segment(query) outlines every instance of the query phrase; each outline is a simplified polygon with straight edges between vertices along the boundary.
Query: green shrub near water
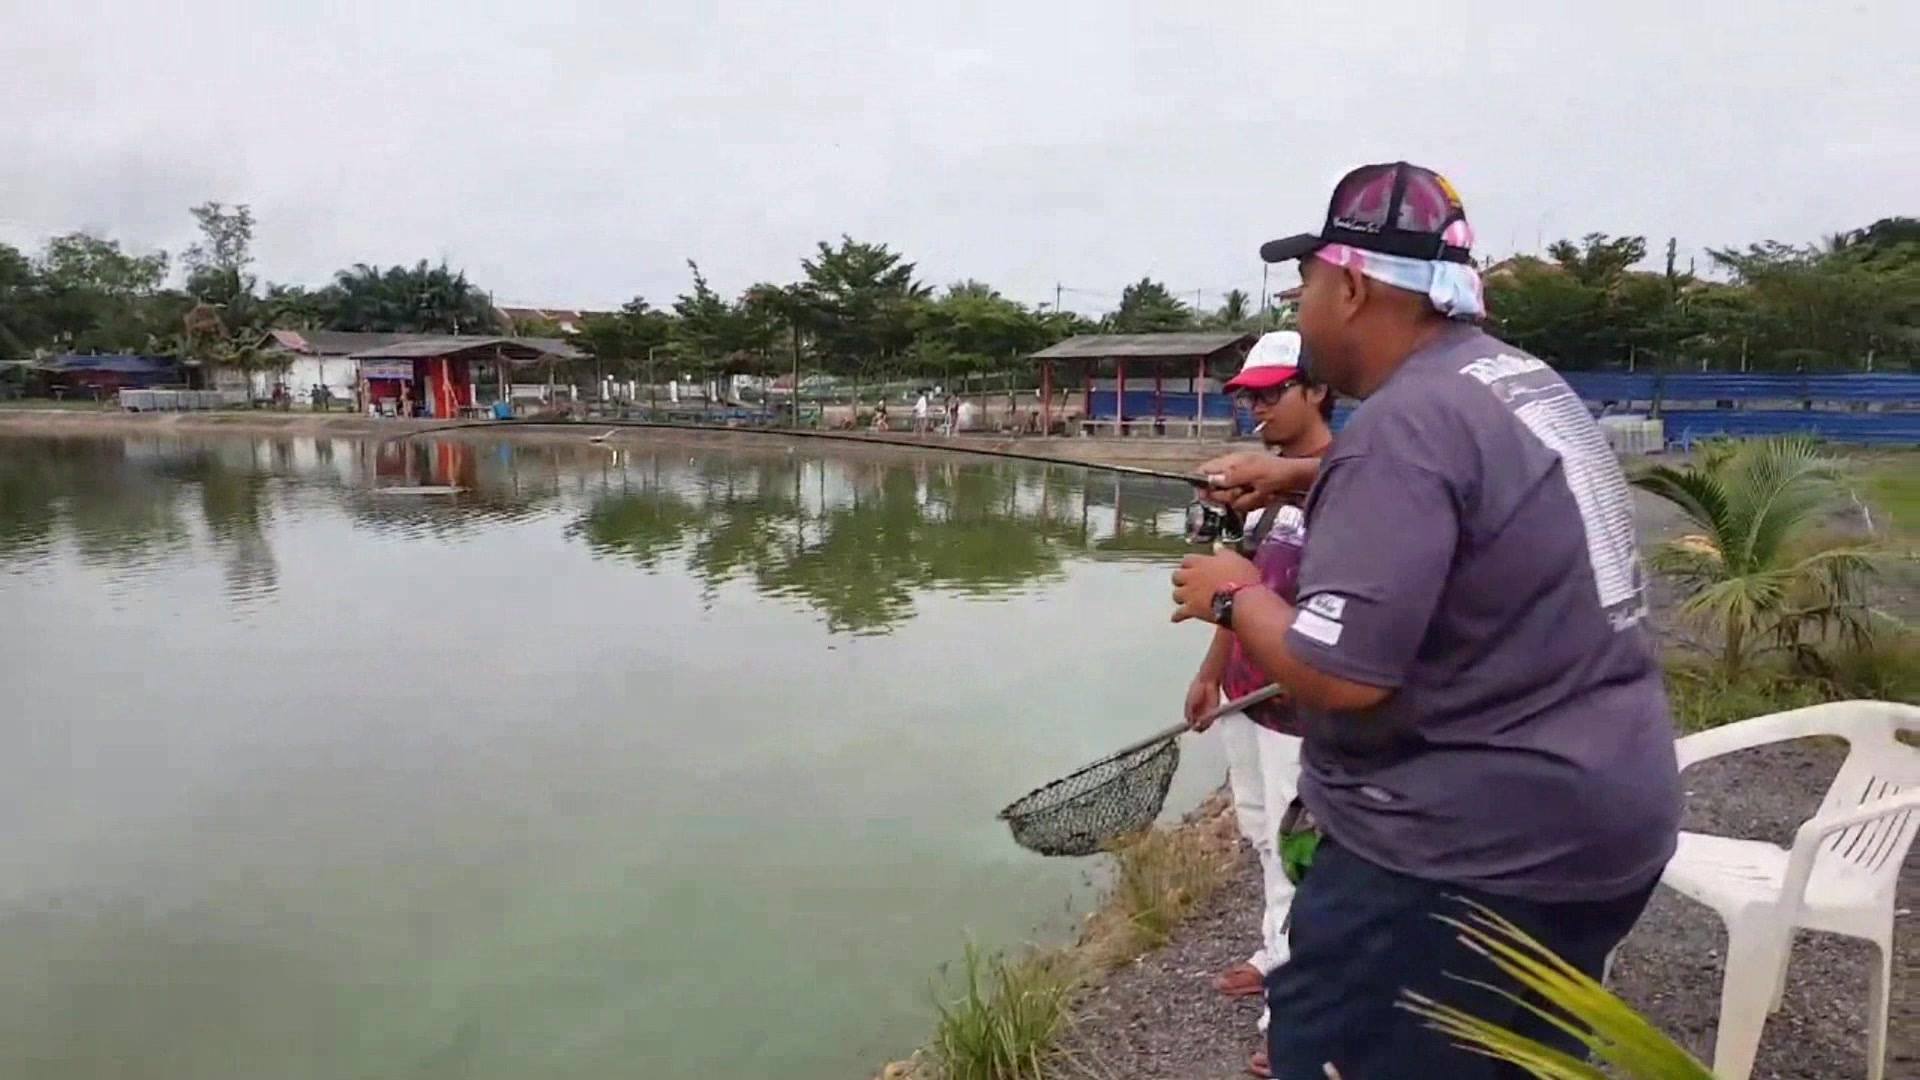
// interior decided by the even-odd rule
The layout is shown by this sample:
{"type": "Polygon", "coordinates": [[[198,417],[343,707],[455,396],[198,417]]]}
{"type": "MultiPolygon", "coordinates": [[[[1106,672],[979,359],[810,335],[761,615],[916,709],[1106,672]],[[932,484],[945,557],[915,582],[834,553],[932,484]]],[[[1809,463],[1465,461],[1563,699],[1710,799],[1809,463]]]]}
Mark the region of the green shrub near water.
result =
{"type": "Polygon", "coordinates": [[[1067,1022],[1068,1000],[1079,979],[1070,958],[1059,952],[1036,952],[1017,958],[983,953],[971,943],[966,947],[957,998],[936,1000],[938,1020],[929,1053],[943,1080],[1043,1080],[1047,1075],[1056,1040],[1067,1022]]]}
{"type": "Polygon", "coordinates": [[[1039,1080],[1058,1072],[1057,1041],[1068,1023],[1072,996],[1090,974],[1118,966],[1167,943],[1174,929],[1225,881],[1231,863],[1200,829],[1150,829],[1117,843],[1109,850],[1116,862],[1113,887],[1102,912],[1089,923],[1081,941],[1071,949],[1029,951],[1022,955],[987,954],[968,944],[957,983],[936,995],[937,1024],[928,1055],[943,1080],[1039,1080]]]}

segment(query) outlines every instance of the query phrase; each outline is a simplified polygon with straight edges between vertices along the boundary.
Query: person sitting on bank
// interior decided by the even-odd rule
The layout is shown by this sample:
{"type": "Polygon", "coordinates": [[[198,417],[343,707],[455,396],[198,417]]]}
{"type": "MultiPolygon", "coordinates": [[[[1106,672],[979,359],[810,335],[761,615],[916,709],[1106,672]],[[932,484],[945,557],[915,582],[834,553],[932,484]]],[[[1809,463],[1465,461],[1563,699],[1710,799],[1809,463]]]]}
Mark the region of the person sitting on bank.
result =
{"type": "MultiPolygon", "coordinates": [[[[1293,902],[1289,960],[1266,978],[1271,1072],[1284,1080],[1440,1076],[1470,1080],[1520,1074],[1458,1046],[1398,1005],[1411,991],[1582,1057],[1579,1042],[1527,1008],[1517,985],[1464,945],[1445,921],[1479,905],[1507,919],[1593,978],[1639,916],[1675,847],[1681,801],[1670,716],[1660,666],[1643,623],[1647,604],[1627,485],[1602,433],[1566,383],[1545,363],[1480,331],[1481,286],[1469,260],[1471,235],[1457,194],[1439,174],[1397,162],[1354,170],[1337,185],[1322,230],[1266,244],[1262,257],[1301,265],[1300,334],[1317,378],[1361,402],[1324,460],[1306,507],[1307,536],[1295,604],[1264,585],[1258,568],[1234,552],[1188,557],[1174,576],[1175,617],[1226,626],[1259,669],[1289,689],[1306,722],[1300,790],[1324,836],[1293,902]]],[[[1252,503],[1282,473],[1248,454],[1207,464],[1252,503]]]]}
{"type": "MultiPolygon", "coordinates": [[[[1295,799],[1299,773],[1300,719],[1291,702],[1276,699],[1218,721],[1237,827],[1258,858],[1264,886],[1259,946],[1247,960],[1218,975],[1214,987],[1229,997],[1262,995],[1266,976],[1287,960],[1287,915],[1295,891],[1283,865],[1277,837],[1283,818],[1295,799]]],[[[1327,388],[1312,381],[1301,357],[1300,335],[1292,330],[1265,334],[1249,353],[1240,372],[1225,384],[1224,390],[1249,407],[1266,450],[1291,458],[1317,459],[1334,440],[1329,423],[1334,402],[1327,388]]],[[[1269,505],[1248,523],[1243,543],[1266,586],[1287,600],[1293,597],[1306,534],[1298,496],[1269,505]]],[[[1231,631],[1219,627],[1185,696],[1185,715],[1194,731],[1206,731],[1205,714],[1226,698],[1243,697],[1272,681],[1251,661],[1231,631]]],[[[1262,1048],[1249,1059],[1248,1068],[1256,1076],[1268,1075],[1267,1052],[1262,1048]]]]}

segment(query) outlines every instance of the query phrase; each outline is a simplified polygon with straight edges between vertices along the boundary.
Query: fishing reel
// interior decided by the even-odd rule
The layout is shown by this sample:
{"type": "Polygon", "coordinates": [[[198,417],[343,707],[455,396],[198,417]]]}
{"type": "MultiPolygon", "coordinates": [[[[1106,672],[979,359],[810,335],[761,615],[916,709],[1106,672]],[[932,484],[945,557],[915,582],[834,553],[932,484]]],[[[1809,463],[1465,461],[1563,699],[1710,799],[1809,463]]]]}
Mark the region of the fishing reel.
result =
{"type": "Polygon", "coordinates": [[[1243,539],[1245,529],[1243,516],[1232,509],[1202,500],[1195,500],[1186,508],[1185,538],[1188,543],[1198,545],[1222,542],[1238,546],[1243,539]]]}

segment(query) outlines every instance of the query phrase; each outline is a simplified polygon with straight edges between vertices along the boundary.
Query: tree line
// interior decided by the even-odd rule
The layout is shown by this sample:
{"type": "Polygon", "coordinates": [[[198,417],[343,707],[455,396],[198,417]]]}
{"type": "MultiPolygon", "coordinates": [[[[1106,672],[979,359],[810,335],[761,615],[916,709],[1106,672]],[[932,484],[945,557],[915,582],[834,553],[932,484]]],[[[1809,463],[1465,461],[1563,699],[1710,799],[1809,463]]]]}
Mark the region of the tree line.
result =
{"type": "Polygon", "coordinates": [[[1768,241],[1707,252],[1720,277],[1708,278],[1677,266],[1676,241],[1668,240],[1660,271],[1633,270],[1648,254],[1645,237],[1593,234],[1552,244],[1544,258],[1520,256],[1486,269],[1487,301],[1497,333],[1563,368],[1640,367],[1651,370],[1787,371],[1911,368],[1920,357],[1920,219],[1896,216],[1804,246],[1768,241]]]}
{"type": "MultiPolygon", "coordinates": [[[[1920,351],[1920,219],[1896,216],[1807,246],[1767,242],[1709,252],[1716,278],[1678,268],[1672,239],[1661,270],[1635,269],[1648,255],[1645,237],[1593,234],[1552,244],[1544,256],[1518,256],[1484,268],[1493,331],[1562,367],[1766,371],[1911,367],[1920,351]]],[[[972,278],[935,289],[917,277],[917,265],[886,245],[844,237],[815,245],[791,282],[762,281],[731,297],[716,291],[693,260],[688,288],[662,309],[637,296],[615,311],[586,316],[572,339],[600,372],[631,375],[663,356],[673,370],[709,374],[779,372],[794,366],[857,378],[1011,369],[1027,354],[1072,335],[1216,329],[1255,333],[1292,324],[1288,304],[1261,304],[1237,289],[1215,310],[1199,310],[1148,276],[1125,287],[1118,308],[1096,320],[1044,304],[1025,305],[972,278]]],[[[0,243],[0,358],[59,352],[136,352],[246,368],[261,364],[260,345],[268,328],[558,336],[559,327],[537,320],[505,324],[486,291],[446,263],[345,267],[319,288],[265,282],[253,272],[251,208],[211,202],[190,208],[201,238],[179,254],[132,254],[111,238],[80,231],[52,238],[34,255],[0,243]]]]}

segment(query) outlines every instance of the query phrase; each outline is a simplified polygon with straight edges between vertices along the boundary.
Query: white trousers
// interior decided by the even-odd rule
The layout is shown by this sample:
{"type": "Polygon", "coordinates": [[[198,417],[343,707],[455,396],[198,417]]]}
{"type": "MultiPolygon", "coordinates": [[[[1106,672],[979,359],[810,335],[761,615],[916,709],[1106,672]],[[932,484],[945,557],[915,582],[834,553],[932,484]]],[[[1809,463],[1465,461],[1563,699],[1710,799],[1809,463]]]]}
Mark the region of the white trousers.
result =
{"type": "Polygon", "coordinates": [[[1230,787],[1239,830],[1256,853],[1262,871],[1264,899],[1260,946],[1247,961],[1264,974],[1286,962],[1289,951],[1284,927],[1295,889],[1284,873],[1278,845],[1278,832],[1282,817],[1297,793],[1301,739],[1263,728],[1241,714],[1221,719],[1216,725],[1226,754],[1230,787]]]}

